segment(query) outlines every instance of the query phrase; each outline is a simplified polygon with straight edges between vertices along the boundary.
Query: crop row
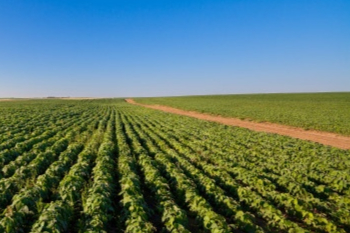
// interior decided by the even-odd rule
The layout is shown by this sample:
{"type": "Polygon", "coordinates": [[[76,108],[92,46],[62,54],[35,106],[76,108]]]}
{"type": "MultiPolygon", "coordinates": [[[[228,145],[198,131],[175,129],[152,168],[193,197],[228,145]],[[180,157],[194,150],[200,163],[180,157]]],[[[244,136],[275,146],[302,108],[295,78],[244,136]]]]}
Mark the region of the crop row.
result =
{"type": "Polygon", "coordinates": [[[33,103],[34,108],[25,116],[19,107],[9,108],[3,118],[11,127],[11,134],[0,143],[0,160],[2,164],[0,172],[0,232],[186,232],[323,232],[337,232],[344,233],[350,231],[350,201],[349,197],[350,183],[350,152],[286,137],[252,132],[248,130],[225,126],[173,115],[129,105],[113,100],[90,100],[81,102],[33,103]],[[31,136],[16,130],[14,121],[34,116],[43,107],[43,117],[18,128],[25,130],[34,127],[31,136]],[[48,110],[57,113],[61,110],[63,114],[56,118],[49,115],[48,110]],[[10,114],[14,114],[15,118],[11,120],[10,114]]]}

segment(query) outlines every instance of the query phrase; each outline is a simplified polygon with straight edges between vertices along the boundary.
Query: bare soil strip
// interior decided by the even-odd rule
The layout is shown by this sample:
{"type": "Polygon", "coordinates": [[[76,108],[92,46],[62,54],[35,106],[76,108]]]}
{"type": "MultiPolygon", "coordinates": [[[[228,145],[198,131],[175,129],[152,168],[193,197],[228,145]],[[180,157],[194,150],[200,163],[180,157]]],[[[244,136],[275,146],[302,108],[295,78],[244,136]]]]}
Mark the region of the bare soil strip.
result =
{"type": "Polygon", "coordinates": [[[174,108],[166,106],[156,105],[149,105],[137,103],[132,99],[124,99],[128,103],[153,109],[159,110],[170,113],[192,117],[199,119],[221,123],[227,125],[236,126],[246,128],[251,130],[272,133],[288,136],[300,139],[307,140],[343,149],[350,149],[350,137],[339,135],[333,133],[317,131],[310,130],[306,130],[299,128],[288,126],[271,123],[266,122],[262,123],[246,121],[234,118],[230,118],[200,113],[192,111],[188,111],[174,108]]]}

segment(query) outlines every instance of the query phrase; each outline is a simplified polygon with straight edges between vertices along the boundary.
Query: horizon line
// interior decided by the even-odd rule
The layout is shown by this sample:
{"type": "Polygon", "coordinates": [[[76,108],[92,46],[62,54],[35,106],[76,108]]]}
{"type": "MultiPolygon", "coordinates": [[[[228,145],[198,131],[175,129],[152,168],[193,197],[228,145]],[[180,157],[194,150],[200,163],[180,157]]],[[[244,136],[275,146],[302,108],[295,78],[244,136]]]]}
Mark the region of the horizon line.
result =
{"type": "Polygon", "coordinates": [[[163,96],[165,95],[157,96],[112,96],[108,97],[86,96],[57,96],[27,97],[0,97],[0,99],[79,99],[77,98],[84,99],[101,99],[122,98],[151,98],[172,97],[180,97],[201,96],[211,96],[232,95],[249,95],[270,94],[311,94],[332,93],[350,93],[350,89],[349,91],[322,91],[316,92],[318,91],[310,92],[258,92],[236,93],[231,93],[217,94],[219,93],[203,94],[175,95],[163,96]]]}

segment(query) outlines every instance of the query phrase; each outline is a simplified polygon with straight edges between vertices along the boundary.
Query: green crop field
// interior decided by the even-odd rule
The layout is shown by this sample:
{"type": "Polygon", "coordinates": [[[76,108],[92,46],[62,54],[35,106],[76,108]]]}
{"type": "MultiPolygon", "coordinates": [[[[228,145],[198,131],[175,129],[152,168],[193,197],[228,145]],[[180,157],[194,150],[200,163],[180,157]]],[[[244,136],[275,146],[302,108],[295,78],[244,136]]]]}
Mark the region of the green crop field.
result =
{"type": "Polygon", "coordinates": [[[257,121],[264,121],[283,124],[310,129],[332,132],[345,135],[350,135],[350,92],[345,93],[325,93],[281,94],[256,94],[234,95],[200,96],[174,97],[150,98],[140,98],[134,99],[140,103],[165,105],[187,110],[190,110],[224,116],[257,121]]]}
{"type": "MultiPolygon", "coordinates": [[[[0,232],[68,232],[109,232],[114,233],[131,232],[211,232],[215,233],[234,232],[288,232],[292,233],[313,232],[350,232],[350,150],[342,150],[292,138],[242,129],[175,115],[128,104],[120,99],[82,100],[28,100],[0,102],[0,232]]],[[[158,103],[228,115],[266,120],[282,118],[289,112],[295,117],[305,108],[307,113],[295,124],[314,126],[315,121],[325,122],[329,118],[334,119],[336,132],[349,133],[349,123],[341,120],[344,115],[349,114],[348,94],[321,94],[305,100],[299,95],[272,95],[200,97],[142,100],[146,102],[158,103]],[[317,114],[308,121],[307,117],[312,111],[308,106],[317,106],[316,114],[326,103],[338,114],[329,115],[326,108],[324,114],[317,114]],[[240,106],[237,115],[231,108],[225,113],[220,111],[233,103],[242,105],[253,103],[250,107],[240,106]],[[251,108],[258,108],[258,115],[252,115],[251,108]],[[229,105],[215,105],[216,100],[229,105]],[[324,99],[318,104],[315,99],[324,99]],[[268,106],[275,106],[271,112],[268,106]],[[285,110],[280,112],[278,105],[285,110]],[[283,107],[287,103],[292,105],[283,107]]]]}

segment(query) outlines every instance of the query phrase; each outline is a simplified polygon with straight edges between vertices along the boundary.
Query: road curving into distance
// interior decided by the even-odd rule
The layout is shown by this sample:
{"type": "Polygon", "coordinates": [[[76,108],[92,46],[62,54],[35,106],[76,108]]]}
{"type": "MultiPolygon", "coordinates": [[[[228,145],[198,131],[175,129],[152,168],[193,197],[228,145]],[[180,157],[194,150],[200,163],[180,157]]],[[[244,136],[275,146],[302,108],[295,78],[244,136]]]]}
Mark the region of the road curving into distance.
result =
{"type": "Polygon", "coordinates": [[[125,99],[126,102],[136,105],[175,114],[187,116],[195,118],[219,123],[232,126],[236,126],[246,128],[251,130],[277,134],[315,142],[343,149],[350,149],[350,137],[348,137],[332,133],[311,130],[307,130],[300,128],[289,126],[265,122],[261,123],[242,120],[238,119],[212,115],[190,111],[183,110],[166,106],[156,105],[151,105],[141,104],[136,102],[132,99],[125,99]]]}

